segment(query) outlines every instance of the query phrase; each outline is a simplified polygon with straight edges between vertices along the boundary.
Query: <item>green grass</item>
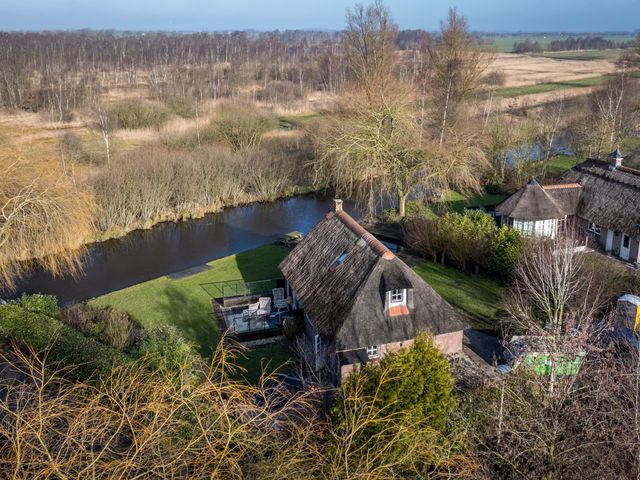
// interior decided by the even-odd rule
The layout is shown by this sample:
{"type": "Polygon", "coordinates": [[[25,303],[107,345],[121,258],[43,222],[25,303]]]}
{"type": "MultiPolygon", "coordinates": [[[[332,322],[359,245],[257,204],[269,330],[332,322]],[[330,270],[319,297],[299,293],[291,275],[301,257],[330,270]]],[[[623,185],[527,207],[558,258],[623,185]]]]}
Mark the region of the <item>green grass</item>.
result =
{"type": "Polygon", "coordinates": [[[621,56],[624,51],[623,49],[606,49],[602,50],[587,50],[569,51],[547,52],[543,52],[532,56],[536,56],[560,60],[575,60],[582,61],[605,60],[616,60],[621,56]]]}
{"type": "Polygon", "coordinates": [[[554,82],[512,87],[501,88],[495,91],[495,95],[505,98],[509,98],[533,94],[550,92],[570,88],[582,88],[596,86],[605,84],[609,80],[609,75],[604,75],[563,82],[554,82]]]}
{"type": "Polygon", "coordinates": [[[582,161],[575,156],[559,155],[552,158],[547,164],[547,176],[553,178],[558,177],[582,161]]]}
{"type": "Polygon", "coordinates": [[[209,356],[219,341],[221,334],[213,315],[209,294],[200,285],[207,283],[239,279],[250,281],[282,277],[277,267],[281,260],[288,254],[289,249],[271,244],[258,248],[207,263],[209,268],[199,273],[174,279],[164,276],[118,291],[107,294],[91,301],[94,305],[106,306],[125,311],[144,326],[149,327],[164,323],[174,325],[186,339],[194,343],[203,357],[209,356]]]}
{"type": "Polygon", "coordinates": [[[440,203],[448,205],[449,209],[461,213],[466,208],[478,208],[482,207],[495,206],[507,198],[507,195],[501,194],[487,194],[466,196],[454,190],[447,190],[439,201],[440,203]]]}
{"type": "Polygon", "coordinates": [[[257,384],[263,371],[271,372],[284,366],[291,358],[291,353],[289,347],[284,343],[276,343],[266,346],[253,348],[239,355],[236,360],[236,364],[245,370],[243,374],[244,378],[253,385],[257,384]]]}
{"type": "Polygon", "coordinates": [[[414,267],[414,271],[430,284],[435,291],[451,304],[470,315],[473,327],[493,330],[497,328],[496,319],[504,288],[500,283],[484,276],[459,271],[453,268],[430,262],[424,262],[414,267]]]}
{"type": "Polygon", "coordinates": [[[279,126],[280,130],[290,130],[297,127],[301,126],[310,121],[315,120],[323,116],[318,112],[306,113],[308,114],[294,115],[282,116],[278,118],[279,126]]]}

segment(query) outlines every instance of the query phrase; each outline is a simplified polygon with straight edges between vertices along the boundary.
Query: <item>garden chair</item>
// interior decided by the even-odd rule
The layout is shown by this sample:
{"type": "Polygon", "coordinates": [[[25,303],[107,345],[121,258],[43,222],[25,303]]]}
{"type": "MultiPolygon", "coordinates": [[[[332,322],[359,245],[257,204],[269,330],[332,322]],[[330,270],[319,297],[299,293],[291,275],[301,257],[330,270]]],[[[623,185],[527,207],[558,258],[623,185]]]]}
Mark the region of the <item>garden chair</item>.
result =
{"type": "Polygon", "coordinates": [[[259,303],[258,301],[259,306],[258,311],[257,310],[258,315],[269,315],[271,312],[271,298],[269,297],[259,297],[259,303]]]}
{"type": "Polygon", "coordinates": [[[285,298],[285,292],[284,288],[275,288],[272,290],[273,294],[273,304],[275,308],[278,312],[282,310],[287,310],[289,306],[287,301],[285,298]]]}

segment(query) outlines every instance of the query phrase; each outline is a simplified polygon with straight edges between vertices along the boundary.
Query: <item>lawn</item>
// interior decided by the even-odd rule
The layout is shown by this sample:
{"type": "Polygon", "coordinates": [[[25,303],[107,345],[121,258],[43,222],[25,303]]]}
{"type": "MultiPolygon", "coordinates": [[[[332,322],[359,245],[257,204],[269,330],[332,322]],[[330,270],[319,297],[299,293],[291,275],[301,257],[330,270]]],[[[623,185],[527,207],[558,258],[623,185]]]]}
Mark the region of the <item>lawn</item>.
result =
{"type": "Polygon", "coordinates": [[[494,207],[506,199],[508,195],[500,194],[465,195],[453,190],[447,190],[439,201],[443,204],[447,204],[451,210],[461,213],[465,208],[469,209],[476,208],[494,207]]]}
{"type": "MultiPolygon", "coordinates": [[[[91,301],[95,305],[108,306],[127,312],[144,326],[149,327],[164,323],[174,325],[186,339],[194,343],[204,357],[209,356],[219,341],[221,333],[217,324],[213,317],[210,296],[201,285],[214,282],[241,279],[245,281],[252,281],[282,277],[277,267],[290,251],[282,246],[267,245],[258,248],[213,261],[202,267],[199,272],[191,274],[164,276],[118,291],[107,294],[91,301]]],[[[248,359],[241,362],[245,367],[253,368],[260,365],[262,358],[273,358],[272,366],[279,366],[286,357],[284,345],[276,345],[253,350],[247,352],[248,359]]]]}
{"type": "Polygon", "coordinates": [[[281,343],[277,343],[271,345],[253,348],[239,355],[235,362],[237,365],[245,370],[243,374],[247,381],[254,385],[257,384],[263,371],[272,372],[273,370],[283,366],[291,359],[291,352],[288,345],[281,343]]]}
{"type": "Polygon", "coordinates": [[[415,266],[414,270],[440,295],[451,304],[465,312],[470,316],[474,328],[493,330],[497,329],[496,318],[499,310],[499,306],[504,290],[504,286],[498,282],[487,277],[457,270],[453,268],[430,262],[424,262],[415,266]]]}
{"type": "Polygon", "coordinates": [[[547,164],[547,168],[546,173],[548,178],[555,178],[559,177],[564,173],[582,161],[582,160],[574,156],[562,155],[558,155],[549,160],[547,164]]]}

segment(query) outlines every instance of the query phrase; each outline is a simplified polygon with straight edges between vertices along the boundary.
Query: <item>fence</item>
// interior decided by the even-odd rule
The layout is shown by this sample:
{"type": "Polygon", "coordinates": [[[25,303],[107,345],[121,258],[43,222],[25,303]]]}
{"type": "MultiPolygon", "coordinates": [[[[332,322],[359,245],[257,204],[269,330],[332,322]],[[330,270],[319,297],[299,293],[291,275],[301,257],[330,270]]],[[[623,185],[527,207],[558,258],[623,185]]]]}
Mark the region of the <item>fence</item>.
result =
{"type": "Polygon", "coordinates": [[[201,286],[211,298],[225,298],[229,297],[242,296],[266,294],[271,294],[273,289],[278,287],[278,282],[283,279],[269,279],[247,282],[241,279],[201,284],[201,286]]]}

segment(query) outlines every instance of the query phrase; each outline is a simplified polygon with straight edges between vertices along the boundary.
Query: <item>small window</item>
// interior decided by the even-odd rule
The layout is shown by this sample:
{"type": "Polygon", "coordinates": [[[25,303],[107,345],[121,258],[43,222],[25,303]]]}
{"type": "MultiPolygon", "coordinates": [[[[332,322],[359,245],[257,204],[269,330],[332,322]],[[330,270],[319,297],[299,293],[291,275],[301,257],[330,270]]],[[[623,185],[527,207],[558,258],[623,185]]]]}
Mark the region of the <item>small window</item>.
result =
{"type": "Polygon", "coordinates": [[[599,235],[601,233],[601,229],[595,223],[591,222],[589,222],[587,229],[590,233],[598,234],[599,235]]]}
{"type": "Polygon", "coordinates": [[[627,234],[623,234],[623,247],[625,248],[629,248],[630,244],[630,238],[627,234]]]}
{"type": "Polygon", "coordinates": [[[366,347],[367,355],[370,358],[375,358],[379,357],[379,354],[378,345],[373,345],[371,346],[366,347]]]}
{"type": "Polygon", "coordinates": [[[389,292],[389,305],[393,306],[406,305],[406,289],[397,289],[389,292]]]}
{"type": "Polygon", "coordinates": [[[342,264],[346,258],[347,256],[347,251],[345,250],[339,255],[335,261],[335,265],[336,267],[342,264]]]}

